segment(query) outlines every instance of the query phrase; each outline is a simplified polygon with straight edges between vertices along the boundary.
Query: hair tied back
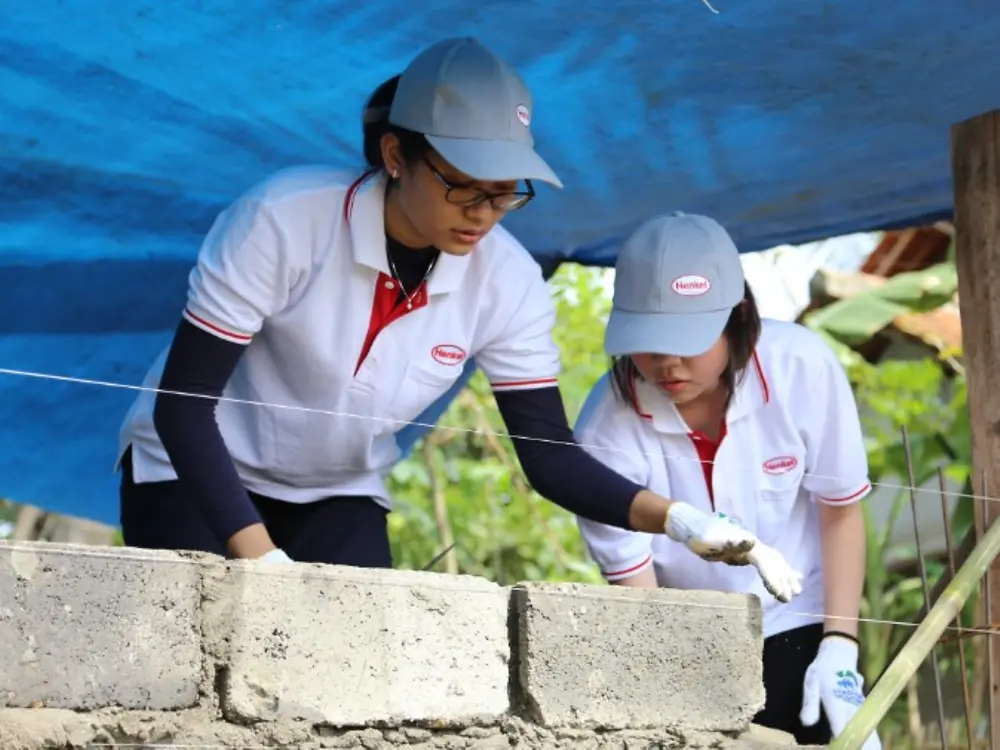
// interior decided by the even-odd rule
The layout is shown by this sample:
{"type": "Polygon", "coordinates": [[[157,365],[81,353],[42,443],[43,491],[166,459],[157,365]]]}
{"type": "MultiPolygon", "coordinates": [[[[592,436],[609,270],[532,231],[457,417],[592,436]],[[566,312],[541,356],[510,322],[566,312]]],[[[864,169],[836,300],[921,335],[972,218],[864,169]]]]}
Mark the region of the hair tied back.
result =
{"type": "Polygon", "coordinates": [[[368,106],[363,113],[363,125],[371,125],[383,123],[387,123],[391,107],[387,106],[368,106]]]}

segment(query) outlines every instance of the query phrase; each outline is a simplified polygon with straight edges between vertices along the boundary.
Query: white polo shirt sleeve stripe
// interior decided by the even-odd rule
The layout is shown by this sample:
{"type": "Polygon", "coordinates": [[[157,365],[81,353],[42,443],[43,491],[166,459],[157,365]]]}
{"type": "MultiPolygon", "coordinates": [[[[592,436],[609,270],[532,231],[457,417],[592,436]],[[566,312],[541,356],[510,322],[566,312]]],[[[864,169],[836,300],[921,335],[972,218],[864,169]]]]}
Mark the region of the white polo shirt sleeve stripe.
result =
{"type": "Polygon", "coordinates": [[[244,334],[228,330],[223,327],[193,313],[189,308],[185,308],[182,315],[188,322],[204,331],[231,342],[241,344],[248,344],[252,340],[252,336],[248,334],[244,334]]]}
{"type": "Polygon", "coordinates": [[[497,271],[504,274],[502,292],[517,296],[501,305],[502,310],[511,311],[499,334],[491,338],[483,348],[476,352],[475,357],[495,392],[525,390],[557,386],[560,369],[560,354],[551,334],[556,324],[556,313],[551,294],[537,264],[525,254],[525,259],[518,257],[510,258],[510,266],[497,271]]]}
{"type": "MultiPolygon", "coordinates": [[[[616,399],[611,389],[609,376],[605,375],[595,384],[583,406],[574,428],[575,437],[582,448],[595,458],[627,478],[643,486],[648,486],[650,472],[644,446],[637,430],[641,420],[628,405],[616,399]]],[[[625,530],[577,517],[577,524],[584,541],[606,580],[615,581],[629,578],[652,565],[653,534],[625,530]]]]}
{"type": "Polygon", "coordinates": [[[547,378],[537,378],[532,380],[516,381],[491,381],[491,386],[494,391],[508,391],[537,389],[537,388],[554,386],[558,384],[558,378],[553,377],[547,378]]]}
{"type": "Polygon", "coordinates": [[[616,570],[602,569],[602,575],[607,581],[612,582],[627,579],[636,575],[651,566],[653,562],[653,557],[651,551],[640,558],[636,558],[627,562],[626,566],[616,570]]]}
{"type": "Polygon", "coordinates": [[[871,487],[866,449],[856,401],[845,371],[833,352],[818,336],[812,336],[815,352],[809,352],[807,356],[814,357],[808,385],[810,389],[809,405],[802,420],[807,457],[802,486],[813,494],[818,501],[833,505],[842,506],[860,501],[871,492],[871,487]]]}
{"type": "Polygon", "coordinates": [[[840,497],[833,497],[822,495],[818,498],[823,502],[836,505],[847,504],[858,501],[862,499],[869,494],[872,488],[870,483],[866,483],[852,494],[840,497]]]}
{"type": "Polygon", "coordinates": [[[248,344],[268,318],[287,306],[291,288],[304,265],[290,256],[292,247],[301,247],[301,243],[289,244],[269,207],[256,193],[264,188],[260,186],[243,196],[219,215],[203,242],[196,265],[190,273],[187,303],[183,315],[192,324],[222,339],[241,344],[248,344]]]}

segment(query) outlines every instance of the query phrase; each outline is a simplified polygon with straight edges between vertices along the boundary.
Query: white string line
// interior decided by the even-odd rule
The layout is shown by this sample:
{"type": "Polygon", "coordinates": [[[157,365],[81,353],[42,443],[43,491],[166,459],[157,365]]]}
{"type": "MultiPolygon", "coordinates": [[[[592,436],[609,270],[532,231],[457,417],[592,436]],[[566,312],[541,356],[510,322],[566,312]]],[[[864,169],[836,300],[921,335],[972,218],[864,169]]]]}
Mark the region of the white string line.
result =
{"type": "MultiPolygon", "coordinates": [[[[322,571],[326,564],[297,562],[291,565],[250,560],[225,560],[232,565],[237,575],[262,576],[290,581],[309,580],[411,590],[415,588],[415,583],[379,579],[378,572],[389,573],[386,569],[360,569],[336,566],[336,573],[322,571]],[[363,570],[370,570],[368,575],[363,574],[363,570]]],[[[192,565],[222,563],[225,559],[208,553],[197,553],[203,560],[179,556],[183,553],[171,552],[155,553],[136,547],[134,553],[125,554],[106,549],[66,548],[51,546],[46,542],[0,541],[0,553],[9,550],[35,556],[55,555],[135,562],[192,565]]],[[[697,602],[665,601],[661,599],[632,597],[619,599],[607,596],[608,586],[567,582],[549,582],[550,586],[589,586],[589,588],[566,591],[550,588],[534,590],[526,583],[529,594],[609,602],[644,607],[659,606],[747,613],[747,607],[697,602]]],[[[821,613],[799,612],[785,609],[785,613],[803,618],[835,620],[917,628],[919,623],[871,618],[834,616],[821,613]]],[[[490,596],[494,593],[489,586],[474,587],[450,584],[438,590],[490,596]]],[[[990,635],[998,632],[986,628],[947,626],[944,630],[958,633],[990,635]]],[[[395,572],[437,577],[445,574],[395,569],[395,572]]],[[[649,591],[699,591],[693,590],[659,588],[649,591]]],[[[746,592],[732,592],[712,591],[713,594],[724,593],[745,596],[746,592]]],[[[428,576],[427,582],[428,588],[435,588],[428,576]]],[[[517,583],[508,588],[518,588],[517,583]]]]}
{"type": "MultiPolygon", "coordinates": [[[[221,396],[218,401],[320,414],[333,417],[345,417],[355,419],[389,423],[404,426],[414,426],[463,433],[477,434],[557,445],[566,445],[571,443],[543,438],[510,435],[509,433],[393,419],[333,411],[304,406],[279,404],[221,396]]],[[[189,393],[164,389],[46,373],[6,368],[0,368],[0,374],[11,375],[78,384],[89,385],[206,399],[217,400],[213,396],[189,393]]],[[[597,451],[606,451],[647,458],[660,456],[673,460],[702,464],[700,459],[658,452],[651,453],[607,446],[601,446],[584,443],[577,443],[581,447],[597,451]]],[[[925,488],[896,483],[870,481],[871,486],[902,490],[912,490],[918,493],[940,495],[940,488],[925,488]]],[[[948,492],[949,497],[968,499],[984,499],[993,502],[1000,501],[1000,497],[984,496],[972,493],[948,492]]],[[[845,479],[856,479],[806,472],[802,475],[818,479],[841,481],[845,479]]]]}

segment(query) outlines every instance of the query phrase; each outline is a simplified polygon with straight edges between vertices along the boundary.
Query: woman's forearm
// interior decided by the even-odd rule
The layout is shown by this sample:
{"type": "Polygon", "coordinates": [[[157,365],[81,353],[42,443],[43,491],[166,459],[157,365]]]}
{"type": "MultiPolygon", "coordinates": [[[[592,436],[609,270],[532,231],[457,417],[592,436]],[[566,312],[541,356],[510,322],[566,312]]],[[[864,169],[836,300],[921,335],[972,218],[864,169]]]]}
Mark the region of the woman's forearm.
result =
{"type": "Polygon", "coordinates": [[[825,611],[825,630],[842,632],[857,637],[861,601],[864,587],[866,560],[866,538],[863,512],[860,503],[855,503],[842,507],[820,503],[819,510],[820,531],[822,555],[825,611]]]}
{"type": "Polygon", "coordinates": [[[654,589],[658,588],[658,584],[653,566],[648,566],[634,576],[609,582],[613,585],[625,587],[647,589],[654,589]]]}
{"type": "Polygon", "coordinates": [[[670,509],[675,503],[649,490],[642,490],[634,497],[629,510],[629,522],[632,529],[649,533],[663,533],[666,525],[670,509]]]}
{"type": "Polygon", "coordinates": [[[216,405],[245,347],[218,338],[182,320],[177,330],[165,363],[153,412],[154,426],[177,475],[204,511],[207,522],[220,541],[237,557],[257,557],[275,548],[257,511],[239,477],[215,418],[216,405]]]}
{"type": "Polygon", "coordinates": [[[495,392],[496,404],[509,431],[521,466],[530,484],[539,494],[580,517],[623,529],[662,534],[671,502],[621,475],[583,450],[576,442],[568,423],[560,392],[556,386],[530,390],[495,392]]]}

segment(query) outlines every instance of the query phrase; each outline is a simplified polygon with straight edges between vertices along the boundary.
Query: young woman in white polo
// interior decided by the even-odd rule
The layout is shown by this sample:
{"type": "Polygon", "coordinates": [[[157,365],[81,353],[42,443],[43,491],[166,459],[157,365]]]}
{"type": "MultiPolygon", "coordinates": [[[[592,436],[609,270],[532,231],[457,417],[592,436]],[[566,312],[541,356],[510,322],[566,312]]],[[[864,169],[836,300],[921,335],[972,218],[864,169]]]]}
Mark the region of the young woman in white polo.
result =
{"type": "MultiPolygon", "coordinates": [[[[865,533],[860,502],[870,491],[866,453],[853,392],[836,357],[820,338],[801,325],[760,319],[734,243],[719,223],[705,217],[676,215],[652,219],[635,232],[618,257],[612,310],[604,342],[614,365],[590,393],[576,426],[576,438],[586,451],[624,476],[664,496],[680,498],[705,514],[719,513],[750,531],[764,544],[780,553],[802,577],[800,595],[790,604],[778,600],[764,589],[751,569],[708,564],[668,539],[580,517],[579,526],[591,553],[608,580],[617,585],[749,592],[761,597],[764,613],[764,673],[767,701],[756,722],[792,733],[801,744],[827,744],[861,704],[863,680],[858,671],[857,621],[864,583],[865,533]]],[[[879,747],[874,734],[865,750],[879,747]]]]}
{"type": "Polygon", "coordinates": [[[187,303],[173,340],[149,370],[145,387],[121,427],[121,519],[125,543],[138,547],[201,550],[234,557],[381,567],[392,566],[385,519],[391,504],[383,479],[400,456],[394,434],[449,390],[471,356],[489,378],[510,434],[526,477],[539,493],[577,514],[614,527],[669,534],[702,556],[732,564],[750,563],[756,541],[751,533],[651,491],[587,455],[573,442],[557,383],[559,355],[551,336],[556,312],[537,263],[497,221],[532,200],[535,180],[561,185],[533,147],[531,95],[515,71],[472,38],[442,40],[421,52],[402,73],[377,88],[363,111],[364,154],[370,168],[361,174],[318,168],[285,170],[250,190],[219,216],[205,239],[189,281],[187,303]]]}

